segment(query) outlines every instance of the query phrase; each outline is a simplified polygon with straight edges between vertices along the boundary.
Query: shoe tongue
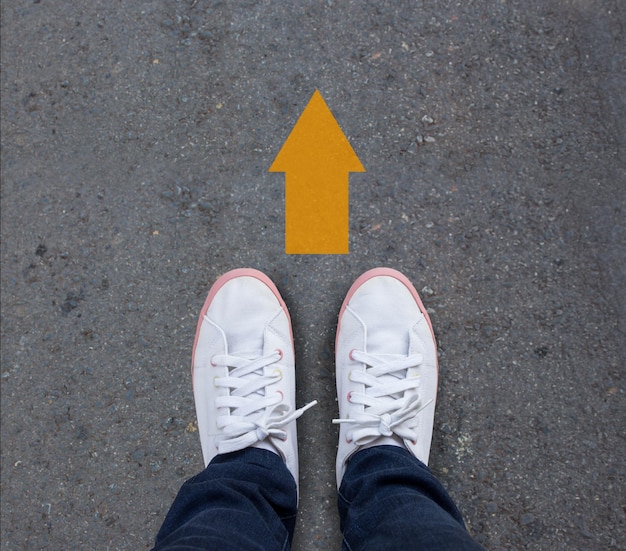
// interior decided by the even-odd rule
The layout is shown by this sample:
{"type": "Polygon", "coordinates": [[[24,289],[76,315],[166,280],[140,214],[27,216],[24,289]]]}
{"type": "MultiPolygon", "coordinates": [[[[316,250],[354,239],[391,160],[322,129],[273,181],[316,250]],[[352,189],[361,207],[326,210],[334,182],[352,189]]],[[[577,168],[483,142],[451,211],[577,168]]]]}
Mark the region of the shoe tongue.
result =
{"type": "Polygon", "coordinates": [[[242,320],[237,326],[230,329],[228,336],[228,348],[230,354],[250,359],[254,359],[259,357],[263,354],[264,342],[264,334],[263,330],[259,331],[258,324],[255,326],[242,320]]]}
{"type": "Polygon", "coordinates": [[[257,359],[263,355],[263,350],[254,351],[234,350],[230,352],[231,355],[246,359],[251,361],[257,359]]]}
{"type": "Polygon", "coordinates": [[[409,347],[409,337],[407,327],[392,328],[388,331],[380,331],[372,332],[368,335],[367,342],[368,352],[381,355],[398,356],[404,356],[408,355],[409,347]]]}

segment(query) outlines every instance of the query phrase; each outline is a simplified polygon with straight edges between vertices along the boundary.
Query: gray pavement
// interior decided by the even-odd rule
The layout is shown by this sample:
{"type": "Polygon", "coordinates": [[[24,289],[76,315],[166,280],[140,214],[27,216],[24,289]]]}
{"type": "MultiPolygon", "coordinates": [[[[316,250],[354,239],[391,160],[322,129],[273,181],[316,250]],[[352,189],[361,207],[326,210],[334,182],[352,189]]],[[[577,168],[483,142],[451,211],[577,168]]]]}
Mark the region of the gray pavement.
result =
{"type": "Polygon", "coordinates": [[[211,282],[226,270],[246,265],[263,270],[275,280],[292,313],[298,364],[298,406],[316,398],[320,404],[300,418],[301,500],[294,550],[338,549],[341,541],[335,504],[334,461],[336,442],[333,352],[336,316],[350,283],[366,269],[383,264],[402,270],[422,293],[439,341],[440,385],[431,466],[464,513],[470,532],[489,549],[626,549],[624,406],[626,128],[624,58],[625,7],[618,0],[538,1],[309,1],[305,2],[177,0],[130,1],[8,0],[2,3],[2,184],[1,549],[148,549],[180,484],[202,467],[189,372],[191,348],[197,316],[211,282]],[[350,255],[284,255],[284,176],[266,171],[316,87],[322,93],[368,172],[350,176],[350,255]]]}

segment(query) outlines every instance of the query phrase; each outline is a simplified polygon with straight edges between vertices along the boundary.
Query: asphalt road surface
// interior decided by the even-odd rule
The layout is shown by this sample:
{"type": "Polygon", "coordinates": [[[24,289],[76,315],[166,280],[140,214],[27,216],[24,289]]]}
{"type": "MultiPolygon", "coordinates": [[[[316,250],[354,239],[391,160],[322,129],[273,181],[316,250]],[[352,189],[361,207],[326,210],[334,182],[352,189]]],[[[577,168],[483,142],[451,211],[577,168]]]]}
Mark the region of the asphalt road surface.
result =
{"type": "Polygon", "coordinates": [[[320,403],[300,419],[301,501],[294,550],[340,548],[334,466],[337,435],[333,361],[336,318],[344,295],[357,275],[380,264],[401,270],[414,282],[430,311],[440,350],[440,383],[431,466],[463,511],[470,532],[489,549],[626,549],[624,350],[626,326],[625,4],[618,0],[352,1],[76,0],[7,0],[2,3],[2,184],[1,549],[148,549],[181,483],[202,468],[189,370],[196,319],[210,285],[223,272],[243,265],[263,270],[274,279],[289,306],[294,324],[299,406],[315,399],[320,403]],[[285,178],[267,171],[315,89],[320,91],[368,172],[350,175],[350,253],[342,255],[286,255],[284,230],[285,178]]]}

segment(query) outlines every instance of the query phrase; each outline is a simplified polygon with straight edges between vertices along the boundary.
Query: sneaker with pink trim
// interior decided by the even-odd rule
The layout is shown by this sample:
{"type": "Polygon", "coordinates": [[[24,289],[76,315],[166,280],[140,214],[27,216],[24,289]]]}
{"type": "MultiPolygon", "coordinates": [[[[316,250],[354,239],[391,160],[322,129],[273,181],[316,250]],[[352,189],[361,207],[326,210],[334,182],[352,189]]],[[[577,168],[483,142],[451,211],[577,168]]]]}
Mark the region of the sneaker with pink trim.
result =
{"type": "Polygon", "coordinates": [[[199,433],[205,466],[217,455],[237,451],[251,446],[267,449],[280,455],[298,484],[298,457],[296,419],[316,401],[300,409],[295,409],[295,369],[292,330],[288,310],[274,283],[264,273],[251,269],[237,269],[224,274],[212,286],[199,316],[192,358],[192,378],[199,433]]]}
{"type": "Polygon", "coordinates": [[[433,427],[438,375],[437,348],[430,320],[414,286],[402,273],[388,268],[377,268],[367,272],[357,279],[350,289],[340,311],[336,340],[336,376],[340,419],[332,421],[341,425],[337,461],[337,485],[340,486],[347,463],[352,455],[361,449],[377,445],[393,445],[406,447],[412,454],[424,463],[428,463],[433,427]]]}

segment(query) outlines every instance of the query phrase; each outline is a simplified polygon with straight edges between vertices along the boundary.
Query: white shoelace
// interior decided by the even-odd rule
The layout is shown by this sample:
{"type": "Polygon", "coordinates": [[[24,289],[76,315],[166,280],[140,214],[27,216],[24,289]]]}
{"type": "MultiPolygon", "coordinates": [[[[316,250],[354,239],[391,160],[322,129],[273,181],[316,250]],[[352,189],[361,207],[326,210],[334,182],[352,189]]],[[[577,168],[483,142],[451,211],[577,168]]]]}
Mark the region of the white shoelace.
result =
{"type": "Polygon", "coordinates": [[[269,437],[284,440],[288,437],[284,427],[301,416],[306,410],[318,403],[313,401],[301,408],[293,411],[290,405],[283,402],[284,398],[280,392],[267,393],[265,387],[282,379],[282,373],[279,366],[271,375],[264,375],[264,368],[281,360],[282,354],[277,350],[271,354],[253,359],[230,355],[216,355],[211,359],[214,364],[229,367],[229,375],[225,377],[217,377],[214,381],[215,386],[229,389],[229,395],[216,398],[216,408],[227,408],[229,414],[221,415],[216,419],[217,426],[223,433],[216,438],[219,453],[227,453],[243,449],[269,437]]]}
{"type": "Polygon", "coordinates": [[[349,403],[365,405],[362,413],[352,413],[350,418],[332,420],[336,424],[344,423],[352,426],[346,435],[347,439],[358,446],[369,444],[381,436],[396,436],[416,443],[418,420],[416,415],[433,401],[421,404],[418,392],[405,392],[419,389],[421,381],[419,376],[407,377],[408,368],[419,366],[423,360],[421,355],[402,356],[394,355],[375,355],[360,351],[352,350],[351,358],[366,365],[365,371],[352,371],[349,376],[351,381],[365,385],[365,392],[350,392],[349,403]]]}

